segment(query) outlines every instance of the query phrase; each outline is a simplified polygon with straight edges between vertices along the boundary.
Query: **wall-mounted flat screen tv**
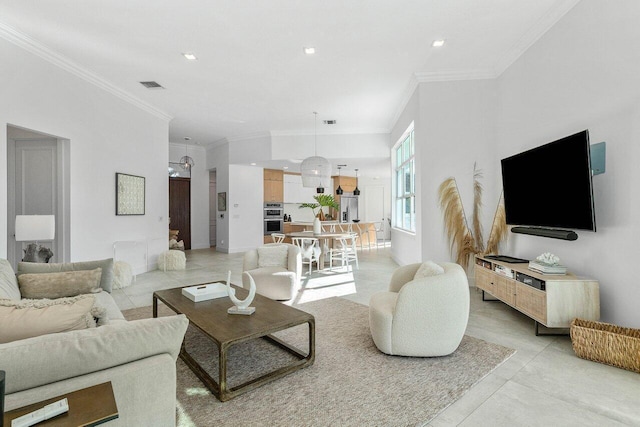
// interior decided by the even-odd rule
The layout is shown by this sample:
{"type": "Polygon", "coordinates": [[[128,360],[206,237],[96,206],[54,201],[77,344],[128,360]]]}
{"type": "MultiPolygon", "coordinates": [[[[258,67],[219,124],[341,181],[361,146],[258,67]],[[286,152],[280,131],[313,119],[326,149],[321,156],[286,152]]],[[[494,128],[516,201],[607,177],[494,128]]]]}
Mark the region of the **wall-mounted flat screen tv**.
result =
{"type": "Polygon", "coordinates": [[[504,201],[507,224],[512,225],[585,230],[596,231],[591,168],[589,136],[588,129],[577,133],[501,160],[504,201]]]}

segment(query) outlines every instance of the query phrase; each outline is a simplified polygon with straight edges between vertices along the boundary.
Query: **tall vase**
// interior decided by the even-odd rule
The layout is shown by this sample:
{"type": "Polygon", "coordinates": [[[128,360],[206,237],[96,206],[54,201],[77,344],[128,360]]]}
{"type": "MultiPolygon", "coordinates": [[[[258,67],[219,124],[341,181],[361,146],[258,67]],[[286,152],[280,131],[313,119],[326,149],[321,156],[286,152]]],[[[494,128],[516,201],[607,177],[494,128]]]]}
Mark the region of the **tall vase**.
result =
{"type": "Polygon", "coordinates": [[[320,234],[322,231],[322,227],[320,219],[317,217],[314,218],[313,227],[313,233],[316,234],[320,234]]]}

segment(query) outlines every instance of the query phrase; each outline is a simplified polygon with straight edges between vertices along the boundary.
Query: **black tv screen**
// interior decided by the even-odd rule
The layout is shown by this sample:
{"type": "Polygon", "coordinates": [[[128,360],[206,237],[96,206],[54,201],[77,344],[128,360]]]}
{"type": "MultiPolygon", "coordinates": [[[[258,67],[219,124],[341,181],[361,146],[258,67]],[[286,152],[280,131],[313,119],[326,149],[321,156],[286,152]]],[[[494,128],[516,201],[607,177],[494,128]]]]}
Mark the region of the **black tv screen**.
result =
{"type": "Polygon", "coordinates": [[[596,231],[592,184],[589,136],[588,129],[575,134],[501,160],[505,211],[507,224],[512,225],[587,230],[596,231]]]}

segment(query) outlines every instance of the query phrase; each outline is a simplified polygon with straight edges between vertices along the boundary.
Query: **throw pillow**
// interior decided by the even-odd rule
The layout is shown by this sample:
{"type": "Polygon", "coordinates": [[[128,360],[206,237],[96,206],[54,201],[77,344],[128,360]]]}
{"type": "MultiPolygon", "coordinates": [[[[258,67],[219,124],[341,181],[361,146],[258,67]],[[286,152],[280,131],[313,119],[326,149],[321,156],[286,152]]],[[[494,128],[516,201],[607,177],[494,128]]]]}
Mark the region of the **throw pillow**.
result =
{"type": "Polygon", "coordinates": [[[20,301],[0,300],[0,343],[5,343],[17,340],[24,339],[46,334],[96,327],[96,323],[91,311],[94,307],[95,297],[91,295],[80,295],[72,298],[62,298],[51,300],[47,299],[31,300],[25,299],[20,301]]]}
{"type": "Polygon", "coordinates": [[[83,294],[88,294],[101,292],[100,284],[101,274],[101,268],[97,268],[93,270],[77,271],[70,271],[54,273],[28,274],[23,274],[18,277],[19,286],[22,297],[31,299],[46,298],[52,299],[66,297],[71,297],[83,294]]]}
{"type": "Polygon", "coordinates": [[[44,263],[18,262],[17,273],[18,276],[27,273],[48,273],[68,271],[92,270],[98,268],[102,268],[102,274],[100,282],[101,288],[110,293],[112,290],[113,276],[113,265],[114,263],[112,258],[102,260],[64,263],[44,263]]]}
{"type": "Polygon", "coordinates": [[[265,267],[280,267],[287,268],[288,262],[288,245],[271,245],[257,248],[258,256],[258,267],[262,268],[265,267]]]}
{"type": "Polygon", "coordinates": [[[418,279],[432,276],[439,275],[444,273],[444,268],[432,261],[427,261],[422,264],[414,275],[414,279],[418,279]]]}

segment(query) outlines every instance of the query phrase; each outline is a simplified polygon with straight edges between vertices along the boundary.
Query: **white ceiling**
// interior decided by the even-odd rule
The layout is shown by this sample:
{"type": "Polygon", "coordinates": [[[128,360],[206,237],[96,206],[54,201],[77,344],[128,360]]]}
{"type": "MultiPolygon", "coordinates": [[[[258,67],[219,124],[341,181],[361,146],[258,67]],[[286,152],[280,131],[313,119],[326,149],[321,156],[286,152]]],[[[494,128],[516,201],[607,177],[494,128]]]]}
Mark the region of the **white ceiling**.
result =
{"type": "Polygon", "coordinates": [[[182,142],[185,136],[192,137],[191,143],[206,145],[226,138],[230,139],[271,132],[308,133],[314,130],[314,111],[318,112],[318,133],[356,133],[389,132],[415,82],[457,79],[496,77],[579,1],[574,0],[323,0],[0,0],[0,35],[26,36],[27,41],[55,54],[59,60],[100,82],[171,116],[169,141],[182,142]],[[149,91],[138,82],[155,80],[167,89],[149,91]],[[303,46],[315,46],[317,54],[309,57],[303,54],[303,46]],[[445,38],[445,48],[431,48],[432,40],[445,38]],[[194,52],[200,59],[191,62],[182,57],[183,52],[194,52]],[[338,120],[331,128],[321,123],[326,119],[338,120]]]}

